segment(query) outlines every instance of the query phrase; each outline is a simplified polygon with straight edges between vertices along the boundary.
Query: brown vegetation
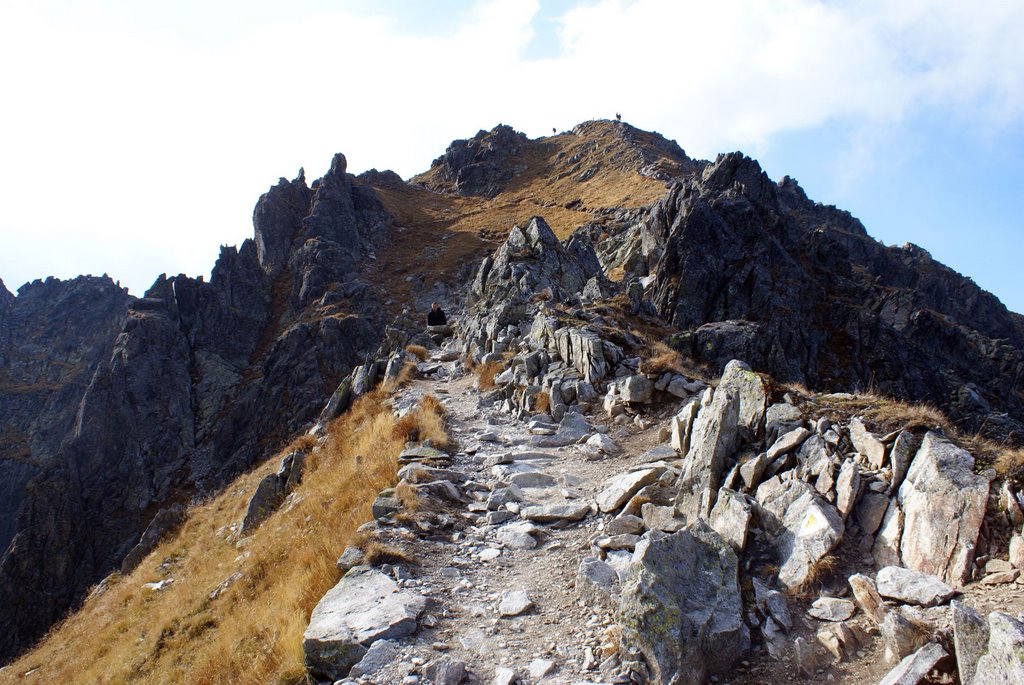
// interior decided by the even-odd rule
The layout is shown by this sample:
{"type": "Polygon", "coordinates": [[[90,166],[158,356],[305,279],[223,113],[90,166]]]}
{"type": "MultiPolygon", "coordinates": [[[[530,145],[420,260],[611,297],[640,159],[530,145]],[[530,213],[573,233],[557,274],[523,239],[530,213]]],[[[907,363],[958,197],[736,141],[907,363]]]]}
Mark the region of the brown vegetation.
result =
{"type": "MultiPolygon", "coordinates": [[[[0,672],[0,682],[39,683],[43,682],[244,684],[305,682],[301,639],[312,608],[339,577],[335,560],[353,538],[357,527],[371,518],[370,507],[378,491],[395,483],[397,456],[405,444],[383,391],[377,390],[357,400],[352,409],[329,426],[327,441],[311,454],[300,490],[246,539],[238,540],[235,528],[258,481],[277,468],[280,454],[235,481],[220,494],[191,508],[186,523],[127,576],[114,575],[88,598],[80,610],[52,629],[39,645],[0,672]],[[162,580],[168,583],[157,591],[144,585],[162,580]]],[[[447,442],[437,405],[428,402],[413,412],[418,431],[438,444],[447,442]]],[[[400,552],[378,545],[365,551],[379,560],[410,562],[400,552]]],[[[286,450],[311,447],[311,436],[294,440],[286,450]]]]}
{"type": "Polygon", "coordinates": [[[429,353],[425,347],[418,345],[411,344],[406,346],[405,351],[413,355],[422,362],[427,360],[429,353]]]}
{"type": "Polygon", "coordinates": [[[484,364],[476,365],[472,371],[478,376],[478,386],[481,391],[485,391],[490,390],[496,387],[495,380],[495,376],[503,370],[504,366],[503,362],[499,361],[492,361],[484,364]]]}

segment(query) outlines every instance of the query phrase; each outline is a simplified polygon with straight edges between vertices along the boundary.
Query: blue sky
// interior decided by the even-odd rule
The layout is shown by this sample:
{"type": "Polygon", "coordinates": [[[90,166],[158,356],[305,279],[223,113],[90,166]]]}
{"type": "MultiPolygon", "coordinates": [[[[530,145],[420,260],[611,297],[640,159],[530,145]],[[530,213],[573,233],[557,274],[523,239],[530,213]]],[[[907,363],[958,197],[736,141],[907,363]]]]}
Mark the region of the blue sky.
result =
{"type": "Polygon", "coordinates": [[[1024,307],[1018,198],[1024,185],[1024,45],[1024,3],[862,0],[857,2],[803,0],[694,2],[658,0],[426,2],[353,0],[140,3],[42,1],[0,4],[0,161],[0,276],[10,290],[36,277],[108,273],[139,294],[161,273],[208,274],[221,244],[238,244],[251,234],[251,210],[260,192],[304,165],[310,178],[323,174],[334,151],[346,153],[352,171],[389,167],[407,177],[425,169],[450,141],[505,122],[535,137],[620,111],[631,124],[675,138],[693,157],[739,149],[760,160],[770,177],[795,176],[813,199],[852,211],[874,236],[887,244],[917,243],[1021,312],[1024,307]]]}

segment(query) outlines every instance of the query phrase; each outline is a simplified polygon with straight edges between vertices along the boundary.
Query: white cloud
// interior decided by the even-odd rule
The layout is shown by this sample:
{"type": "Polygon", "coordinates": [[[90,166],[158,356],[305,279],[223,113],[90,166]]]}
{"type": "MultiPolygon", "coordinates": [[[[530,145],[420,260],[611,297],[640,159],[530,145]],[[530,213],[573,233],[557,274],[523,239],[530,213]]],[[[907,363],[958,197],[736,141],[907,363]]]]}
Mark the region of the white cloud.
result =
{"type": "Polygon", "coordinates": [[[987,129],[1019,120],[1024,109],[1024,43],[1016,35],[1024,20],[1021,3],[831,2],[788,0],[760,3],[607,0],[569,10],[561,18],[561,43],[553,59],[524,59],[539,10],[538,1],[500,0],[479,4],[443,32],[412,34],[387,18],[350,11],[323,11],[224,33],[224,40],[189,40],[149,23],[85,14],[65,15],[44,4],[7,3],[0,11],[0,86],[5,104],[0,111],[0,246],[0,274],[11,288],[31,277],[107,271],[140,292],[160,271],[208,272],[220,243],[238,243],[252,233],[248,218],[258,193],[304,164],[311,178],[324,172],[334,151],[345,151],[353,170],[391,167],[406,176],[424,169],[449,141],[505,121],[535,136],[619,111],[633,124],[662,131],[699,157],[734,148],[757,150],[779,133],[843,119],[868,129],[897,126],[921,108],[954,108],[969,126],[987,129]]]}

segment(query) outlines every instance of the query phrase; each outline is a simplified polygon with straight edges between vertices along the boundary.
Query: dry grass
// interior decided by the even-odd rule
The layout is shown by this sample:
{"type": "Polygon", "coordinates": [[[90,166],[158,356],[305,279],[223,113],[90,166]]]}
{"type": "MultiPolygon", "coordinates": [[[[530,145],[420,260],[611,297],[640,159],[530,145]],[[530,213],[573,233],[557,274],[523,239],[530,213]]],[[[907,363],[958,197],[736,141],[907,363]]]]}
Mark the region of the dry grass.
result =
{"type": "Polygon", "coordinates": [[[494,377],[504,369],[504,363],[500,361],[492,361],[484,364],[477,365],[472,369],[478,378],[477,383],[480,391],[487,391],[496,387],[494,377]]]}
{"type": "Polygon", "coordinates": [[[822,585],[838,567],[838,558],[833,555],[826,555],[814,563],[804,581],[800,586],[790,589],[788,593],[792,596],[807,599],[816,595],[822,585]]]}
{"type": "Polygon", "coordinates": [[[551,398],[548,391],[542,391],[536,395],[534,399],[534,412],[543,414],[549,412],[551,405],[551,398]]]}
{"type": "Polygon", "coordinates": [[[405,351],[415,356],[420,361],[426,361],[429,355],[428,351],[425,347],[418,345],[411,344],[406,346],[405,351]]]}
{"type": "MultiPolygon", "coordinates": [[[[220,494],[190,509],[188,520],[127,577],[112,576],[105,591],[92,594],[80,610],[52,629],[37,647],[0,672],[0,683],[75,682],[105,684],[141,683],[250,684],[305,682],[301,639],[312,608],[339,577],[335,562],[362,523],[369,520],[372,501],[381,489],[394,485],[398,455],[405,442],[395,431],[396,421],[380,389],[357,400],[351,410],[329,425],[327,441],[311,455],[301,487],[247,539],[238,542],[231,526],[241,520],[249,497],[262,477],[276,469],[280,454],[232,483],[220,494]],[[170,578],[175,582],[159,592],[146,589],[144,583],[170,578]],[[235,576],[214,598],[210,593],[235,576]]],[[[439,441],[436,410],[418,409],[426,424],[418,429],[439,441]]],[[[399,558],[393,550],[379,549],[373,554],[381,558],[399,558]]],[[[290,444],[288,450],[309,444],[305,436],[290,444]]]]}

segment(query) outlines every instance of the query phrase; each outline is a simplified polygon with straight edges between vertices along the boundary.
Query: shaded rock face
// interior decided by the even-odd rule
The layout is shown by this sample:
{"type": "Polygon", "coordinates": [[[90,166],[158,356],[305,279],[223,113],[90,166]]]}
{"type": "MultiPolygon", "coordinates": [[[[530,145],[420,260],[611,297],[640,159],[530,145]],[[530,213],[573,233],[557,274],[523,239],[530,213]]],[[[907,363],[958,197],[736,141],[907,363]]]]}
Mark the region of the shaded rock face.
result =
{"type": "Polygon", "coordinates": [[[453,141],[444,154],[432,162],[431,169],[438,169],[437,180],[432,186],[433,190],[452,190],[461,195],[480,195],[491,197],[497,195],[512,178],[524,168],[516,165],[513,158],[522,152],[528,139],[525,134],[517,132],[507,125],[500,124],[489,132],[481,130],[471,139],[453,141]]]}
{"type": "Polygon", "coordinates": [[[327,175],[307,188],[304,177],[278,183],[259,199],[254,214],[255,239],[222,250],[209,279],[160,276],[143,298],[133,298],[106,278],[37,282],[24,287],[17,298],[0,295],[0,382],[25,384],[25,392],[0,392],[0,544],[0,623],[11,628],[0,635],[0,660],[12,655],[38,637],[94,584],[120,564],[160,509],[223,485],[316,418],[337,384],[379,344],[385,318],[369,285],[361,278],[360,267],[386,235],[392,221],[371,190],[352,182],[341,154],[336,156],[327,175]]]}
{"type": "Polygon", "coordinates": [[[1024,320],[969,280],[936,262],[918,246],[886,247],[870,238],[861,224],[847,213],[811,202],[792,179],[774,185],[752,159],[732,152],[677,185],[653,208],[637,235],[655,280],[652,297],[659,313],[685,332],[678,345],[720,368],[730,359],[741,358],[782,380],[801,381],[812,387],[846,390],[873,385],[884,393],[916,400],[938,401],[965,428],[976,429],[988,418],[987,429],[994,434],[1024,436],[1024,394],[1017,379],[1024,373],[1024,320]]]}

